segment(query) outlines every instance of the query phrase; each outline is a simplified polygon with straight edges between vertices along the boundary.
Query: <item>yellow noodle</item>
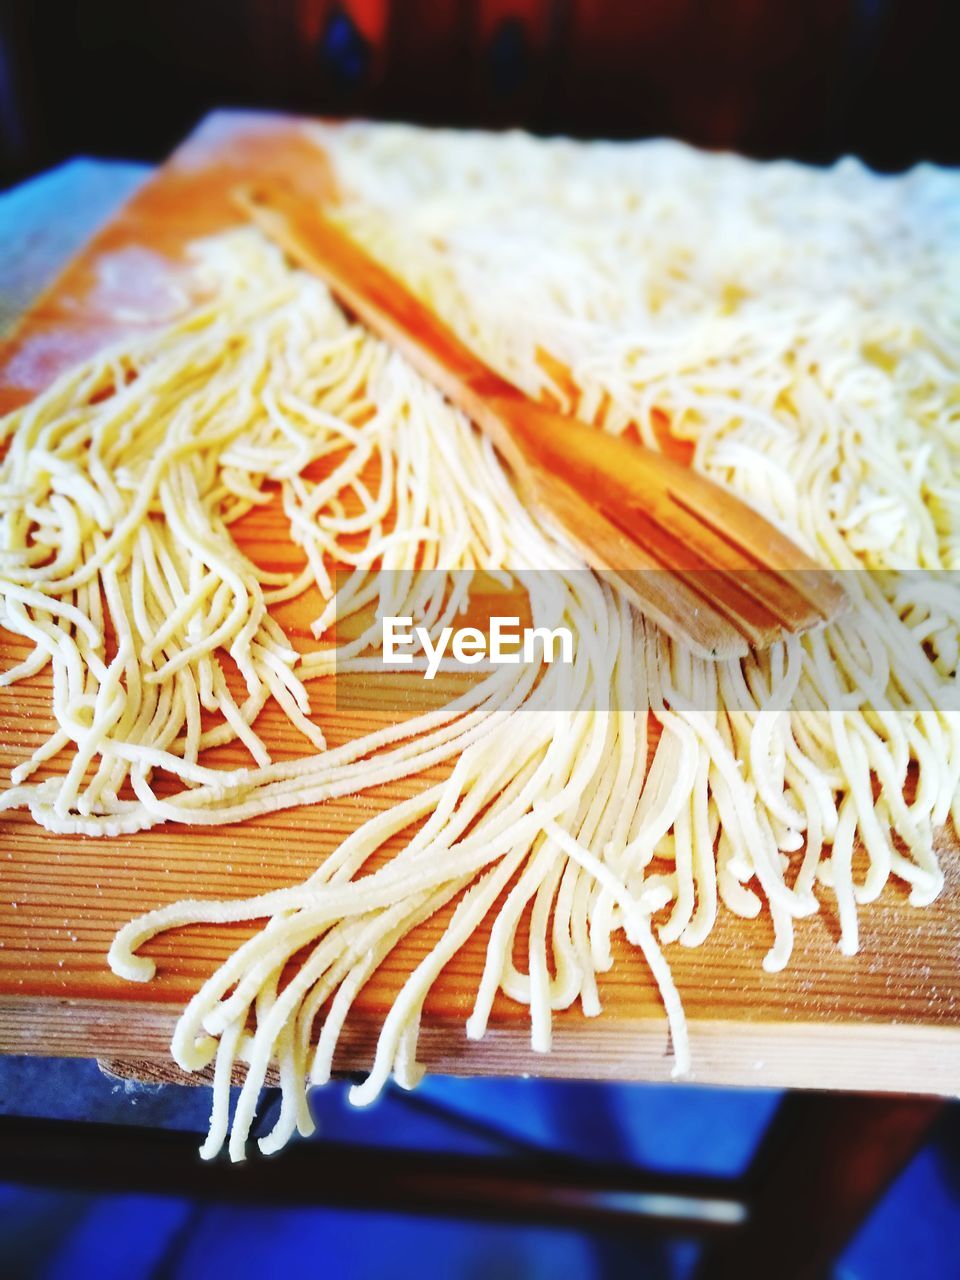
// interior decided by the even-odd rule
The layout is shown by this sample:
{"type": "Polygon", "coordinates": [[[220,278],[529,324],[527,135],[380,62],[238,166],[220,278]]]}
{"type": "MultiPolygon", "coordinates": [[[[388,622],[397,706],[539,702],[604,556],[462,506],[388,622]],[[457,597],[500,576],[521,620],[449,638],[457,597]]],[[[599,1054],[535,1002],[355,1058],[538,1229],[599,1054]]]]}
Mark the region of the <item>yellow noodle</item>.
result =
{"type": "Polygon", "coordinates": [[[929,169],[883,183],[849,162],[828,174],[701,155],[671,144],[591,145],[353,125],[319,132],[346,191],[343,220],[506,376],[613,432],[633,424],[656,446],[659,412],[694,449],[694,464],[745,497],[831,568],[876,571],[851,583],[858,608],[828,631],[714,668],[660,636],[584,568],[560,531],[538,526],[488,442],[396,356],[347,320],[325,291],[249,230],[196,245],[195,272],[212,299],[157,334],[130,341],[75,369],[0,426],[10,445],[0,467],[0,621],[34,646],[4,684],[51,669],[54,733],[13,775],[0,808],[23,807],[52,832],[133,833],[162,823],[217,824],[341,796],[447,765],[448,777],[364,824],[301,885],[234,902],[188,901],[150,912],[119,932],[108,957],[116,973],[147,982],[155,964],[137,951],[155,934],[190,923],[268,920],[198,991],[181,1017],[171,1051],[186,1071],[216,1063],[210,1133],[202,1154],[243,1156],[260,1086],[271,1063],[279,1068],[282,1102],[266,1151],[311,1128],[305,1086],[327,1079],[346,1012],[387,955],[427,917],[457,902],[439,940],[409,976],[384,1022],[370,1076],[351,1096],[369,1102],[391,1073],[407,1088],[421,1075],[415,1051],[423,1003],[440,969],[484,922],[493,922],[467,1036],[482,1036],[498,990],[530,1005],[534,1049],[549,1049],[553,1011],[574,1003],[595,1015],[616,931],[642,953],[665,1003],[678,1073],[690,1060],[682,1009],[661,945],[704,943],[721,908],[751,918],[768,906],[774,937],[764,967],[787,964],[796,920],[821,909],[837,915],[844,953],[857,949],[857,908],[899,876],[917,906],[933,900],[943,882],[933,842],[937,828],[960,815],[960,718],[951,699],[960,651],[960,598],[950,581],[904,578],[888,571],[960,568],[960,444],[954,388],[959,368],[957,179],[929,169]],[[529,591],[535,622],[570,625],[579,642],[559,707],[560,669],[492,671],[446,707],[331,750],[310,711],[309,684],[334,670],[375,666],[378,626],[334,651],[321,642],[334,620],[373,604],[436,629],[454,619],[465,589],[455,570],[505,571],[529,591]],[[237,548],[230,526],[275,488],[306,567],[288,575],[260,571],[237,548]],[[313,627],[321,647],[299,659],[267,608],[316,586],[324,603],[313,627]],[[272,764],[255,722],[271,700],[305,740],[304,756],[272,764]],[[228,771],[202,764],[203,749],[238,741],[253,763],[228,771]],[[529,915],[528,973],[513,964],[514,937],[529,915]],[[231,1123],[229,1081],[238,1061],[249,1070],[231,1123]],[[331,559],[355,569],[334,599],[331,559]],[[309,958],[282,989],[283,967],[304,946],[309,958]],[[398,837],[401,847],[375,872],[369,860],[398,837]],[[854,841],[867,852],[866,878],[854,880],[854,841]],[[243,678],[242,701],[225,678],[226,656],[243,678]],[[303,469],[325,456],[336,461],[323,481],[303,469]],[[648,771],[648,718],[661,736],[648,771]],[[886,228],[897,253],[877,246],[876,227],[886,228]],[[542,353],[571,372],[563,386],[542,353]],[[175,783],[158,796],[155,770],[175,783]],[[442,570],[439,584],[413,567],[442,570]]]}

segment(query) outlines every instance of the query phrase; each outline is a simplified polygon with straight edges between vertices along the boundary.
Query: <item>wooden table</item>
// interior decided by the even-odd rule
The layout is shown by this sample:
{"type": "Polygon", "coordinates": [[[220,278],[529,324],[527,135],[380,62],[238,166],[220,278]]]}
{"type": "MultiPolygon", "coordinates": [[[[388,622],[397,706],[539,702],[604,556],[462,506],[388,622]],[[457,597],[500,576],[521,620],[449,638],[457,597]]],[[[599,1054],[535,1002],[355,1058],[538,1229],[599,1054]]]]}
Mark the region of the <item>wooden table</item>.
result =
{"type": "MultiPolygon", "coordinates": [[[[148,949],[159,961],[158,978],[148,985],[123,983],[109,972],[104,957],[115,928],[145,909],[186,896],[250,894],[301,880],[337,842],[373,811],[423,783],[416,779],[372,793],[218,830],[165,828],[129,838],[102,840],[52,837],[20,812],[0,816],[0,1050],[136,1060],[141,1070],[168,1077],[167,1043],[176,1015],[206,974],[234,948],[242,929],[197,927],[157,939],[148,949]]],[[[724,912],[708,942],[694,951],[672,946],[668,953],[689,1016],[694,1080],[702,1082],[952,1094],[960,1083],[960,859],[942,835],[948,885],[934,908],[914,912],[901,886],[890,884],[879,902],[861,909],[861,952],[853,959],[840,956],[836,919],[828,902],[819,917],[799,922],[794,957],[784,974],[767,975],[759,963],[771,940],[769,920],[742,921],[724,912]]],[[[237,221],[225,192],[251,169],[282,173],[316,198],[330,195],[331,173],[291,120],[279,117],[219,114],[212,117],[107,225],[27,317],[17,336],[0,354],[0,409],[24,402],[64,366],[129,328],[147,329],[162,319],[187,240],[237,221]],[[128,317],[132,300],[143,315],[134,326],[128,317]]],[[[445,970],[427,1001],[421,1043],[423,1060],[435,1071],[658,1080],[669,1077],[671,1059],[660,1001],[639,956],[620,945],[614,970],[600,980],[604,1015],[589,1021],[574,1009],[555,1018],[554,1053],[541,1057],[530,1051],[527,1012],[500,996],[485,1040],[468,1044],[462,1029],[481,969],[486,936],[481,930],[445,970]]],[[[386,963],[358,999],[336,1059],[339,1070],[368,1064],[380,1021],[403,977],[446,923],[443,916],[422,926],[386,963]]],[[[26,757],[48,732],[48,686],[40,679],[0,691],[0,772],[26,757]]],[[[248,520],[237,536],[276,563],[297,563],[278,512],[269,510],[248,520]]],[[[355,735],[359,722],[318,685],[313,702],[332,743],[355,735]]],[[[302,750],[284,723],[266,711],[262,731],[278,757],[302,750]]],[[[308,611],[294,603],[281,618],[294,637],[305,636],[308,611]]],[[[20,641],[0,634],[0,660],[6,666],[24,652],[20,641]]],[[[219,760],[241,762],[240,751],[225,749],[219,760]]]]}
{"type": "MultiPolygon", "coordinates": [[[[773,1256],[781,1276],[819,1275],[927,1132],[940,1104],[930,1099],[789,1094],[745,1178],[735,1181],[653,1178],[623,1168],[542,1161],[461,1160],[382,1151],[292,1149],[279,1163],[237,1171],[198,1166],[189,1136],[14,1120],[0,1121],[0,1162],[28,1182],[105,1188],[190,1191],[202,1197],[349,1204],[631,1230],[655,1227],[710,1235],[703,1275],[766,1276],[773,1256]],[[718,1216],[704,1218],[704,1204],[727,1206],[718,1216]]],[[[121,1072],[149,1079],[179,1079],[165,1052],[179,1006],[236,941],[237,932],[201,928],[155,943],[159,978],[146,988],[114,980],[103,959],[113,930],[134,913],[187,894],[248,893],[299,880],[336,840],[403,787],[218,832],[165,830],[113,842],[54,838],[17,813],[0,816],[0,1052],[99,1057],[121,1072]]],[[[960,1081],[960,899],[956,847],[944,848],[949,884],[934,909],[914,913],[896,886],[862,913],[862,952],[854,959],[841,958],[830,912],[799,925],[796,952],[787,973],[770,976],[759,967],[769,941],[767,924],[722,918],[710,941],[696,952],[670,951],[690,1020],[696,1081],[949,1095],[960,1081]]],[[[0,406],[9,407],[30,397],[62,366],[117,332],[116,297],[97,289],[104,259],[127,252],[134,290],[162,301],[165,273],[176,269],[184,241],[232,218],[221,192],[250,159],[287,169],[292,159],[310,163],[301,179],[323,192],[329,178],[287,124],[260,117],[216,116],[105,229],[27,319],[21,336],[0,353],[0,406]],[[129,256],[148,245],[157,258],[129,256]]],[[[557,1018],[554,1055],[538,1058],[529,1050],[525,1011],[499,1000],[486,1041],[469,1045],[461,1032],[482,960],[483,934],[447,969],[427,1005],[421,1052],[434,1071],[656,1080],[670,1068],[663,1017],[643,965],[622,950],[613,972],[600,981],[606,1012],[591,1022],[572,1011],[557,1018]]],[[[418,932],[359,1000],[337,1059],[341,1071],[367,1065],[378,1023],[403,973],[439,931],[436,921],[418,932]]],[[[0,692],[0,768],[7,770],[31,751],[48,729],[46,686],[40,682],[0,692]]],[[[28,239],[41,276],[65,237],[31,225],[28,239]]],[[[17,274],[0,270],[0,303],[24,292],[35,278],[7,248],[17,274]]],[[[337,742],[357,728],[321,698],[321,716],[337,742]]],[[[18,641],[0,633],[0,662],[16,660],[18,641]]],[[[246,530],[252,544],[272,534],[262,523],[246,530]]]]}

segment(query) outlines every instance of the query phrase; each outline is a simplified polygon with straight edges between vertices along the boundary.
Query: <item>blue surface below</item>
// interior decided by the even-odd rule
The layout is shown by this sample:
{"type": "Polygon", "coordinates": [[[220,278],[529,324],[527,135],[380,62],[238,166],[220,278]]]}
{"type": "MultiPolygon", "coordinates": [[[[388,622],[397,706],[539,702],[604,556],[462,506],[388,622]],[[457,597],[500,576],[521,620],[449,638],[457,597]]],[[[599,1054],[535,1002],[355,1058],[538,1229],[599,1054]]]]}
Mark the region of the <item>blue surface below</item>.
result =
{"type": "MultiPolygon", "coordinates": [[[[51,1191],[20,1187],[0,1180],[0,1269],[5,1277],[56,1280],[91,1275],[100,1280],[185,1280],[212,1266],[236,1280],[269,1277],[307,1268],[322,1275],[422,1279],[426,1265],[432,1275],[473,1278],[547,1276],[554,1280],[625,1275],[680,1280],[692,1275],[699,1252],[692,1241],[613,1237],[554,1228],[526,1228],[358,1211],[195,1204],[186,1198],[51,1191]]],[[[516,1080],[464,1080],[429,1077],[413,1095],[390,1088],[375,1106],[358,1112],[346,1101],[346,1085],[336,1082],[311,1096],[319,1131],[314,1139],[471,1154],[509,1154],[531,1149],[630,1163],[652,1170],[732,1176],[744,1170],[780,1099],[774,1092],[516,1080]]],[[[840,1280],[942,1279],[958,1273],[953,1250],[960,1237],[960,1107],[951,1107],[930,1143],[905,1171],[836,1266],[840,1280]]],[[[104,1075],[90,1062],[0,1058],[0,1113],[202,1131],[210,1097],[205,1089],[124,1084],[104,1075]]]]}

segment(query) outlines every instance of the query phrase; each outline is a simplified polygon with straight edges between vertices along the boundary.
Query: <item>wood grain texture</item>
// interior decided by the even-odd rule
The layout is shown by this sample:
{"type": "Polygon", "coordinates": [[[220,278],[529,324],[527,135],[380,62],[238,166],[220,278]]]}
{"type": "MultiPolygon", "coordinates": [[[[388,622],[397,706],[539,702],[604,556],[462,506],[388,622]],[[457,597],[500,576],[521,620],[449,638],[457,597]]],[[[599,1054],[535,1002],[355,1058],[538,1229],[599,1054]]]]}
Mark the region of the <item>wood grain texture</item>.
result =
{"type": "MultiPolygon", "coordinates": [[[[338,842],[368,816],[425,783],[415,778],[351,798],[215,829],[169,827],[115,840],[53,837],[20,812],[0,815],[0,1051],[95,1056],[142,1064],[163,1074],[169,1036],[180,1006],[250,929],[198,926],[158,938],[147,949],[158,961],[158,977],[148,985],[128,984],[111,975],[104,956],[114,931],[134,914],[185,896],[245,896],[302,880],[338,842]]],[[[724,912],[708,942],[694,951],[672,946],[668,953],[690,1021],[695,1081],[955,1094],[960,1086],[960,865],[956,838],[944,833],[940,840],[949,883],[939,901],[927,911],[912,910],[901,885],[890,884],[879,902],[861,909],[861,953],[850,960],[839,955],[837,919],[828,903],[819,917],[799,922],[793,959],[785,974],[767,975],[760,965],[772,939],[769,920],[741,921],[724,912]]],[[[91,244],[32,312],[0,355],[0,409],[24,403],[72,361],[125,332],[162,323],[187,241],[238,221],[226,193],[242,175],[280,173],[306,194],[322,197],[332,190],[329,172],[292,121],[276,117],[220,114],[212,117],[91,244]],[[140,313],[131,321],[131,297],[140,313]]],[[[481,930],[446,967],[426,1003],[420,1056],[434,1071],[664,1080],[671,1066],[665,1017],[641,958],[620,942],[614,969],[599,980],[605,1013],[590,1021],[574,1010],[555,1018],[554,1053],[546,1058],[530,1051],[526,1009],[499,996],[486,1040],[470,1045],[463,1031],[481,969],[487,932],[481,930]]],[[[380,1021],[404,977],[439,935],[447,914],[427,922],[393,953],[359,996],[335,1061],[343,1071],[368,1065],[380,1021]]],[[[0,691],[0,777],[27,756],[50,731],[48,685],[40,678],[0,691]]],[[[269,507],[238,526],[238,540],[261,562],[298,563],[280,513],[269,507]]],[[[366,732],[378,715],[318,684],[312,692],[316,716],[334,744],[366,732]]],[[[277,758],[303,752],[304,743],[269,707],[257,725],[277,758]]],[[[294,603],[280,617],[296,638],[305,639],[308,611],[294,603]]],[[[24,655],[24,642],[0,631],[0,662],[6,667],[24,655]]],[[[243,760],[240,748],[218,751],[218,761],[243,760]]]]}

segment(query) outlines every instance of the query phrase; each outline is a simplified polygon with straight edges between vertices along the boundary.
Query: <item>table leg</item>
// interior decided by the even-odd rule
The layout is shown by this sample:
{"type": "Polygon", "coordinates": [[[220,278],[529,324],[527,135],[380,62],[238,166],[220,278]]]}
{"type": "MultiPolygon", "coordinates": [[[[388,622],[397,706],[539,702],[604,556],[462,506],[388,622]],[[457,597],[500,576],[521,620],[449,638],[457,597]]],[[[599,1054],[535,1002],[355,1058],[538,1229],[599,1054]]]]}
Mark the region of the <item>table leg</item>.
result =
{"type": "Polygon", "coordinates": [[[777,1276],[777,1280],[808,1280],[829,1275],[831,1264],[893,1180],[920,1147],[945,1103],[939,1098],[798,1092],[786,1095],[745,1177],[745,1193],[750,1212],[745,1226],[706,1251],[699,1273],[699,1280],[777,1276]]]}

